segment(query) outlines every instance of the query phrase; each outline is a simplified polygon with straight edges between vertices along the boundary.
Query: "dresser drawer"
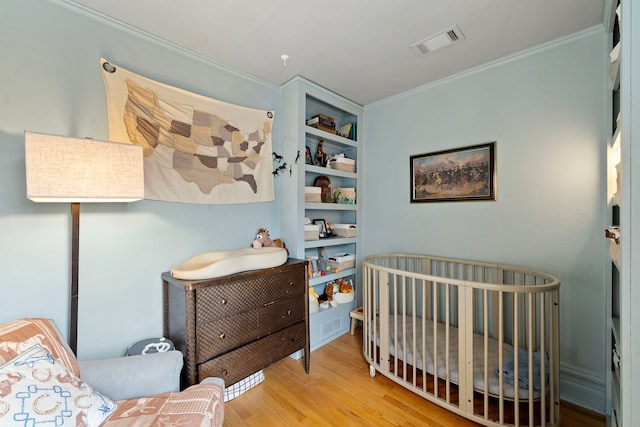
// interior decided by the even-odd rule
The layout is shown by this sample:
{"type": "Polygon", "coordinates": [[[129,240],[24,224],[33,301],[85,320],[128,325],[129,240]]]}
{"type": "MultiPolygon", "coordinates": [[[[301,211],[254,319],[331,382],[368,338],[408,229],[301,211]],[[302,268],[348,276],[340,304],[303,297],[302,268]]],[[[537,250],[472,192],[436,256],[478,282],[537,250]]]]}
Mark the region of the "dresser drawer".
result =
{"type": "Polygon", "coordinates": [[[219,284],[195,290],[196,322],[201,324],[256,308],[262,307],[270,303],[294,296],[299,296],[305,294],[306,282],[304,269],[296,269],[277,274],[273,274],[219,284]]]}
{"type": "Polygon", "coordinates": [[[225,385],[229,386],[242,379],[266,367],[285,356],[305,347],[306,327],[304,322],[300,322],[292,326],[208,361],[197,366],[198,378],[203,379],[207,377],[219,377],[225,380],[225,385]]]}
{"type": "Polygon", "coordinates": [[[268,352],[270,361],[270,364],[274,363],[285,357],[290,355],[296,351],[305,348],[306,332],[306,326],[305,322],[301,322],[283,330],[275,336],[273,338],[268,352]]]}
{"type": "Polygon", "coordinates": [[[304,320],[306,315],[306,310],[305,299],[298,297],[293,297],[273,304],[258,312],[258,321],[260,336],[265,335],[265,332],[270,332],[278,330],[295,323],[304,320]]]}
{"type": "Polygon", "coordinates": [[[196,360],[200,362],[211,358],[234,348],[305,319],[305,307],[304,300],[299,297],[290,298],[256,309],[251,310],[204,324],[198,324],[196,331],[196,360]]]}

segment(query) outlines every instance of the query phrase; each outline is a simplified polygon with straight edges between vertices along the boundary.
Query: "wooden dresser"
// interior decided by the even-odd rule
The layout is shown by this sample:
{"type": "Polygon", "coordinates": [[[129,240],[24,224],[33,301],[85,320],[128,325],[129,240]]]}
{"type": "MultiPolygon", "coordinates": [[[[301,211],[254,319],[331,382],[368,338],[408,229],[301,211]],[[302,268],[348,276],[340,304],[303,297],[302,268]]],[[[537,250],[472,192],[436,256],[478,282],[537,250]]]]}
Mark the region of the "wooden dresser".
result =
{"type": "Polygon", "coordinates": [[[181,280],[173,278],[169,272],[163,272],[164,336],[172,340],[178,350],[183,352],[185,359],[182,386],[186,387],[199,382],[206,377],[222,377],[228,386],[303,348],[305,372],[309,372],[310,356],[307,263],[301,260],[289,259],[283,266],[250,271],[204,280],[181,280]]]}

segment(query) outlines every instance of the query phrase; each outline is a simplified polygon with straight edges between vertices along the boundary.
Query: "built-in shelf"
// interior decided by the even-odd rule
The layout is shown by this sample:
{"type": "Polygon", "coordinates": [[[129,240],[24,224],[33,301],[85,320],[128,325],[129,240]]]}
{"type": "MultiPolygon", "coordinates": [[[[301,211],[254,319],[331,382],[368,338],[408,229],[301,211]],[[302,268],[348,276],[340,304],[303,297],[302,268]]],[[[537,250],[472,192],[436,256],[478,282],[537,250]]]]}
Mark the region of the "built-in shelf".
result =
{"type": "Polygon", "coordinates": [[[356,179],[358,175],[355,173],[342,171],[326,167],[315,166],[307,165],[305,170],[309,173],[314,173],[320,175],[325,175],[345,178],[356,179]]]}
{"type": "Polygon", "coordinates": [[[320,203],[309,202],[305,203],[305,210],[337,210],[352,211],[356,211],[359,207],[355,204],[351,204],[329,203],[320,203]]]}
{"type": "Polygon", "coordinates": [[[341,148],[346,147],[352,147],[357,150],[358,145],[357,141],[354,141],[344,137],[326,132],[310,126],[305,126],[305,133],[310,136],[314,136],[325,141],[325,143],[331,143],[333,142],[339,144],[341,148]]]}
{"type": "Polygon", "coordinates": [[[333,273],[322,276],[314,277],[309,279],[309,286],[313,286],[335,280],[345,277],[352,276],[356,274],[355,268],[351,268],[353,269],[348,269],[342,270],[337,273],[333,273]]]}
{"type": "MultiPolygon", "coordinates": [[[[621,209],[619,196],[621,192],[620,184],[623,177],[619,169],[622,159],[621,129],[620,124],[627,112],[622,111],[620,93],[620,66],[622,58],[620,34],[619,1],[614,0],[606,3],[611,7],[607,12],[610,17],[608,30],[611,37],[609,88],[610,88],[610,137],[607,142],[607,222],[613,226],[620,226],[619,240],[622,244],[624,239],[623,230],[627,224],[621,223],[621,209]]],[[[609,256],[610,260],[607,287],[607,315],[609,328],[605,358],[609,361],[606,380],[607,413],[610,417],[610,425],[621,427],[624,413],[628,410],[622,403],[623,392],[621,385],[624,380],[621,375],[625,362],[622,349],[626,345],[622,327],[624,315],[622,267],[615,249],[620,250],[622,246],[610,246],[615,244],[610,240],[609,256]]],[[[629,203],[631,201],[622,199],[622,203],[629,203]]]]}
{"type": "Polygon", "coordinates": [[[357,268],[359,237],[336,237],[305,241],[304,224],[305,218],[336,224],[358,224],[361,218],[360,200],[362,185],[359,175],[362,165],[363,111],[362,107],[303,78],[297,77],[284,85],[282,90],[283,110],[283,130],[285,137],[297,141],[299,153],[309,152],[313,161],[321,141],[324,154],[330,157],[341,155],[355,162],[354,172],[330,168],[320,164],[301,164],[293,170],[289,180],[282,182],[282,201],[292,208],[286,209],[281,219],[281,232],[293,257],[304,259],[318,258],[322,254],[327,257],[339,254],[355,254],[356,266],[321,276],[309,278],[309,284],[318,295],[322,295],[329,283],[343,278],[351,281],[355,286],[356,294],[353,302],[313,313],[310,324],[312,350],[349,331],[350,327],[349,313],[361,299],[359,295],[359,277],[357,268]],[[356,204],[328,203],[305,202],[305,187],[315,185],[315,180],[322,175],[329,178],[331,188],[347,188],[355,190],[356,204]],[[334,120],[336,130],[350,123],[353,131],[348,138],[307,125],[307,121],[315,117],[328,121],[327,116],[334,120]]]}
{"type": "Polygon", "coordinates": [[[336,238],[328,238],[316,240],[309,241],[305,241],[304,248],[315,248],[333,246],[338,246],[342,245],[355,244],[358,240],[355,238],[340,238],[334,237],[336,238]]]}

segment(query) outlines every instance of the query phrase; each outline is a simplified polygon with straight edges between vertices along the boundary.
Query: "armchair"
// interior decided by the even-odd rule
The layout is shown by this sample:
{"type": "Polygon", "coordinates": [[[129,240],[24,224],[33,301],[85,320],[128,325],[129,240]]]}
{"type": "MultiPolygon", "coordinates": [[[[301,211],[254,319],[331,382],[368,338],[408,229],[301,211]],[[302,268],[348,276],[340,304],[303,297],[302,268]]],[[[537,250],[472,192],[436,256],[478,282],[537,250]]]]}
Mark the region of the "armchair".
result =
{"type": "Polygon", "coordinates": [[[180,374],[183,363],[182,353],[175,351],[98,360],[77,361],[52,322],[45,319],[29,318],[0,324],[0,426],[3,420],[28,424],[51,421],[55,425],[76,425],[116,427],[159,425],[199,425],[222,426],[223,420],[224,380],[209,378],[180,392],[180,374]]]}

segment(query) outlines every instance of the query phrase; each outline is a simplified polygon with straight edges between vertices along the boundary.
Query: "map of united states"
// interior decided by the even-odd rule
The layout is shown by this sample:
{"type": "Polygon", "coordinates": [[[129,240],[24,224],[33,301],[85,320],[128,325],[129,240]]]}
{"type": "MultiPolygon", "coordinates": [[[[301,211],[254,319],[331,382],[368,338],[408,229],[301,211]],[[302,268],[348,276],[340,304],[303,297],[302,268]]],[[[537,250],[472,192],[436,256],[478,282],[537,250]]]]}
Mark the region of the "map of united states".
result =
{"type": "Polygon", "coordinates": [[[123,116],[124,125],[130,141],[143,147],[145,157],[155,156],[165,166],[177,171],[184,180],[196,184],[202,194],[210,194],[215,187],[221,185],[243,183],[249,186],[254,194],[258,192],[258,185],[254,172],[259,163],[263,160],[261,153],[266,142],[271,133],[271,112],[259,128],[247,130],[238,128],[230,121],[216,115],[200,111],[187,105],[180,104],[164,98],[130,80],[126,80],[127,98],[123,116]]]}

